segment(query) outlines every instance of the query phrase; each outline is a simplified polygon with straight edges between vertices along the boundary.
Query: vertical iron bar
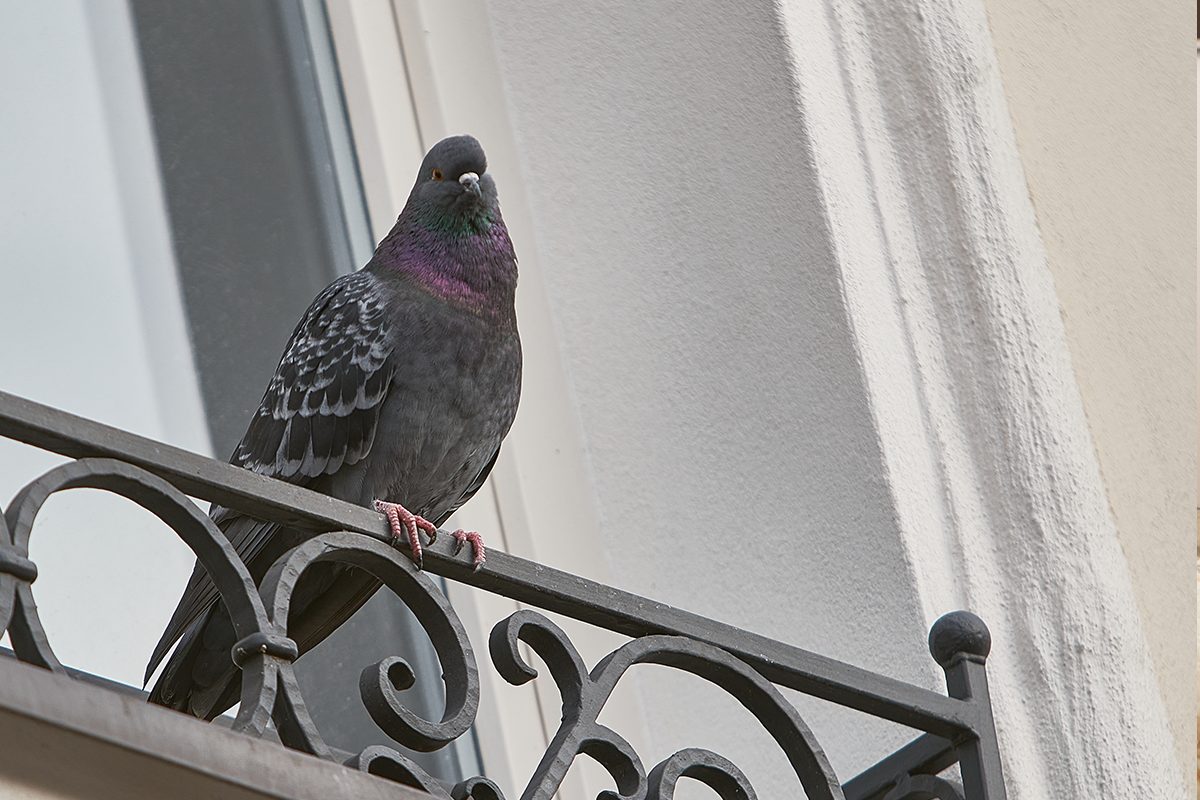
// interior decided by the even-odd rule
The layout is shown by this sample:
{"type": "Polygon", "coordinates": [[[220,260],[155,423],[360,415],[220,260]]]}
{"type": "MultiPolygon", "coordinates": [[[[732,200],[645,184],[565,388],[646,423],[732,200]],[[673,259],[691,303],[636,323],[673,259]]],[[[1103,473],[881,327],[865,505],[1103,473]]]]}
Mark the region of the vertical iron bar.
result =
{"type": "Polygon", "coordinates": [[[930,652],[945,672],[949,697],[970,702],[977,713],[972,728],[974,736],[962,738],[956,742],[967,800],[1006,800],[1006,796],[986,674],[985,662],[991,646],[990,632],[979,616],[960,610],[943,616],[932,626],[929,639],[930,652]]]}
{"type": "Polygon", "coordinates": [[[960,766],[967,800],[1005,800],[1006,793],[1002,775],[998,744],[990,701],[984,658],[973,654],[960,653],[958,659],[944,666],[949,696],[974,702],[979,709],[977,737],[959,744],[960,766]]]}

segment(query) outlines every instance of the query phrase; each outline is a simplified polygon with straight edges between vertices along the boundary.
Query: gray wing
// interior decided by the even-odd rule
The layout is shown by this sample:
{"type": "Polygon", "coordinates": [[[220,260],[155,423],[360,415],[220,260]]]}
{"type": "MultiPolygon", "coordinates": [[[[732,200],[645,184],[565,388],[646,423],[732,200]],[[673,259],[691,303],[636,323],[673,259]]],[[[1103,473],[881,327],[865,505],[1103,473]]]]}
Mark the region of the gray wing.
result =
{"type": "Polygon", "coordinates": [[[385,304],[377,289],[377,280],[370,273],[358,272],[333,283],[314,301],[292,335],[279,366],[246,433],[230,462],[261,474],[302,483],[309,478],[336,472],[344,464],[354,464],[370,451],[381,407],[393,374],[385,304]]]}
{"type": "MultiPolygon", "coordinates": [[[[230,462],[256,472],[302,485],[317,477],[358,462],[370,451],[378,425],[380,412],[395,370],[389,343],[385,301],[379,294],[377,279],[369,273],[358,272],[335,281],[318,296],[295,329],[247,431],[230,462]]],[[[150,659],[145,677],[147,681],[173,643],[217,599],[217,589],[202,566],[197,563],[183,596],[150,659]]],[[[279,526],[245,518],[237,512],[214,505],[209,514],[226,533],[245,564],[253,560],[279,526]]]]}

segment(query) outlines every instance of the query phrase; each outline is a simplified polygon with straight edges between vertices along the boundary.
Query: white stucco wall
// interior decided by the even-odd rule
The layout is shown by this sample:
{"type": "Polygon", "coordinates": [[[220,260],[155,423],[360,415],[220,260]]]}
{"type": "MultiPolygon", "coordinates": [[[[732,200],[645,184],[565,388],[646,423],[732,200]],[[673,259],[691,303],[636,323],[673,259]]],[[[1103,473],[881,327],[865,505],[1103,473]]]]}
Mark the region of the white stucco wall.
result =
{"type": "MultiPolygon", "coordinates": [[[[992,670],[1012,797],[1083,796],[1105,787],[1151,797],[1176,784],[1151,749],[1168,736],[1159,685],[1173,698],[1169,668],[1154,678],[1134,598],[1174,614],[1173,591],[1146,594],[1156,571],[1128,573],[1115,533],[1129,554],[1140,530],[1168,546],[1172,521],[1118,461],[1127,454],[1174,497],[1177,450],[1151,451],[1180,429],[1173,414],[1155,417],[1166,388],[1119,384],[1151,382],[1179,345],[1148,365],[1156,304],[1181,312],[1149,274],[1112,288],[1127,267],[1115,232],[1105,253],[1078,252],[1098,188],[1074,177],[1129,142],[1090,141],[1084,165],[1065,157],[1073,140],[1100,122],[1070,116],[1049,135],[1043,118],[1020,111],[1043,90],[1042,66],[1001,84],[982,4],[861,7],[851,3],[610,3],[603,11],[513,0],[340,0],[329,5],[347,81],[347,97],[376,227],[410,185],[414,143],[467,130],[487,146],[522,265],[519,310],[527,360],[525,399],[492,488],[467,508],[513,552],[940,691],[924,638],[933,616],[963,604],[983,614],[998,634],[992,670]],[[1137,316],[1116,320],[1084,289],[1136,299],[1137,316]],[[1110,326],[1138,339],[1114,364],[1103,358],[1110,326]],[[1084,300],[1054,293],[1070,265],[1084,300]],[[1151,445],[1122,432],[1125,407],[1151,445]],[[1100,281],[1082,267],[1107,254],[1100,281]],[[1093,325],[1072,327],[1076,307],[1093,325]]],[[[48,265],[19,274],[22,291],[80,327],[72,329],[41,313],[0,319],[3,340],[55,345],[4,388],[178,444],[205,447],[167,412],[199,408],[187,390],[170,402],[180,332],[161,273],[137,271],[169,262],[161,206],[131,210],[130,179],[156,186],[144,118],[123,130],[106,109],[141,102],[133,66],[98,58],[97,42],[130,34],[67,2],[65,20],[1,49],[41,68],[35,81],[3,83],[13,102],[38,110],[1,150],[27,204],[78,191],[77,225],[48,213],[49,227],[12,226],[13,261],[48,265]],[[52,116],[44,98],[75,91],[67,119],[52,116]],[[60,255],[88,251],[88,272],[60,255]],[[68,158],[67,181],[45,180],[68,158]]],[[[661,668],[644,668],[605,720],[630,738],[649,765],[683,746],[709,746],[744,768],[762,797],[794,795],[795,784],[767,737],[730,698],[661,668]]],[[[508,749],[504,789],[515,797],[557,716],[555,693],[540,680],[541,727],[532,688],[487,687],[494,733],[508,749]],[[541,732],[514,735],[519,718],[541,732]]],[[[915,734],[802,699],[799,704],[844,780],[915,734]]],[[[63,561],[98,570],[104,547],[81,555],[78,540],[134,533],[96,531],[78,514],[45,539],[72,543],[63,561]]],[[[1126,183],[1102,208],[1113,228],[1154,165],[1115,172],[1126,183]]],[[[593,796],[609,779],[580,769],[565,796],[593,796]]],[[[485,631],[503,610],[483,604],[462,611],[474,631],[485,631]]],[[[172,596],[144,604],[168,611],[183,580],[154,564],[172,596]]],[[[1085,85],[1088,74],[1068,52],[1051,64],[1085,85]]],[[[1014,4],[1013,39],[998,31],[1000,55],[1028,34],[1014,4]]],[[[1153,653],[1172,657],[1168,629],[1151,626],[1153,653]]],[[[92,659],[85,667],[130,682],[127,668],[92,659]]],[[[1046,27],[1032,55],[1064,46],[1046,27]]],[[[141,657],[150,643],[130,642],[115,650],[141,657]]],[[[578,640],[592,663],[604,642],[578,640]]],[[[1037,113],[1071,107],[1066,96],[1037,113]]],[[[161,620],[139,625],[155,637],[161,620]]]]}
{"type": "MultiPolygon", "coordinates": [[[[460,131],[474,132],[486,146],[522,266],[518,305],[527,363],[522,409],[495,475],[504,541],[513,552],[941,691],[940,673],[926,651],[927,622],[912,591],[910,570],[895,525],[812,170],[808,168],[783,33],[770,6],[738,15],[625,5],[615,14],[510,4],[402,2],[395,5],[419,127],[426,142],[460,131]]],[[[660,668],[643,668],[604,719],[631,739],[649,766],[683,746],[707,746],[736,760],[765,796],[791,794],[799,787],[767,735],[727,696],[660,668]]],[[[840,774],[848,778],[916,733],[811,701],[800,701],[840,774]]],[[[512,779],[524,781],[540,753],[532,735],[512,724],[511,686],[495,685],[508,726],[512,779]]],[[[334,4],[339,58],[364,59],[345,40],[359,23],[386,21],[376,3],[334,4]]],[[[593,796],[612,780],[580,764],[568,796],[593,796]]],[[[459,523],[494,531],[499,525],[476,500],[459,515],[459,523]]],[[[616,644],[611,638],[591,641],[575,628],[571,633],[591,663],[616,644]]],[[[353,127],[380,126],[365,97],[350,103],[353,127]]],[[[557,723],[557,695],[540,680],[546,726],[557,723]]],[[[384,81],[390,59],[366,59],[363,70],[384,81]]],[[[480,611],[483,631],[499,617],[480,611]]]]}
{"type": "MultiPolygon", "coordinates": [[[[489,7],[555,327],[581,434],[604,556],[614,585],[933,689],[939,682],[925,644],[927,630],[898,532],[841,292],[839,273],[793,88],[787,43],[771,5],[621,3],[598,10],[493,1],[489,7]]],[[[746,771],[763,797],[794,793],[775,749],[730,699],[662,671],[648,670],[638,680],[647,731],[647,765],[684,746],[706,746],[728,756],[746,771]]],[[[912,734],[813,702],[800,703],[841,777],[850,777],[912,734]]],[[[557,532],[537,529],[534,544],[557,532]]]]}
{"type": "Polygon", "coordinates": [[[1194,775],[1195,718],[1193,538],[1196,464],[1195,307],[1195,102],[1190,7],[1166,2],[1132,5],[1067,2],[1041,4],[1007,0],[987,0],[987,9],[1022,162],[1056,286],[1076,375],[1120,538],[1131,571],[1158,678],[1170,712],[1178,756],[1189,783],[1194,775]]]}
{"type": "MultiPolygon", "coordinates": [[[[547,294],[591,491],[589,510],[614,583],[911,680],[935,682],[916,634],[948,607],[966,605],[982,612],[1000,634],[994,673],[1012,792],[1017,798],[1108,789],[1174,795],[1178,775],[1162,775],[1169,732],[1124,558],[1103,491],[1050,273],[1019,160],[983,7],[916,3],[897,9],[797,2],[786,4],[787,40],[765,10],[713,3],[675,10],[619,4],[591,14],[494,1],[487,5],[544,281],[522,289],[547,294]],[[785,531],[794,553],[823,559],[811,573],[746,546],[722,551],[712,506],[745,508],[765,524],[745,538],[771,547],[769,532],[785,531]],[[826,627],[783,606],[839,613],[826,627]],[[876,666],[862,656],[890,650],[903,658],[876,666]],[[798,74],[799,90],[788,99],[781,69],[798,74]],[[880,558],[862,562],[863,533],[880,558]]],[[[639,681],[651,758],[709,733],[694,694],[672,695],[657,674],[639,681]]],[[[878,754],[887,736],[875,730],[850,738],[817,711],[813,721],[843,778],[878,754]]],[[[538,508],[563,503],[531,482],[523,486],[534,546],[548,562],[572,568],[555,528],[538,525],[538,508]]],[[[755,771],[767,756],[736,726],[723,719],[711,745],[755,771]]],[[[527,476],[535,471],[525,454],[544,431],[517,425],[509,448],[527,476]]],[[[603,567],[584,561],[575,569],[593,575],[603,567]]]]}

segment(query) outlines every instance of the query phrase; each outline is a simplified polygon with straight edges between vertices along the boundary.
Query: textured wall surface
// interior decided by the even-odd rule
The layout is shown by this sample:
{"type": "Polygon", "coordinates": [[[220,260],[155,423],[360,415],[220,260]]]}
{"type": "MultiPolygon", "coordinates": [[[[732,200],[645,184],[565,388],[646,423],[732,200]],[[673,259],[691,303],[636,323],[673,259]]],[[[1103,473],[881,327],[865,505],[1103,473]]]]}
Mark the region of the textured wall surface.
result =
{"type": "Polygon", "coordinates": [[[911,553],[923,606],[931,610],[956,601],[986,618],[994,636],[989,671],[1009,797],[1180,796],[1185,792],[1173,755],[1170,726],[1081,398],[1055,287],[1022,165],[983,4],[912,1],[888,6],[794,0],[783,5],[821,185],[826,195],[851,317],[907,550],[911,553]]]}
{"type": "MultiPolygon", "coordinates": [[[[617,3],[600,11],[549,3],[493,2],[490,10],[536,230],[537,246],[582,435],[604,547],[615,585],[906,680],[938,686],[882,472],[882,468],[791,79],[787,46],[771,5],[716,2],[677,4],[617,3]]],[[[682,745],[681,733],[730,757],[755,780],[757,766],[774,755],[755,724],[714,724],[705,689],[651,668],[640,681],[653,763],[682,745]]],[[[851,717],[807,703],[814,727],[840,775],[850,776],[910,734],[904,730],[853,726],[851,717]]],[[[793,789],[755,781],[761,796],[782,796],[793,789]]],[[[730,698],[729,720],[750,719],[730,698]]]]}
{"type": "Polygon", "coordinates": [[[1158,678],[1167,701],[1184,775],[1192,774],[1195,700],[1192,533],[1196,467],[1195,304],[1195,131],[1190,8],[1163,1],[1133,7],[1072,1],[1050,4],[987,0],[988,14],[1023,165],[1054,278],[1075,369],[1110,502],[1133,579],[1158,678]]]}
{"type": "MultiPolygon", "coordinates": [[[[935,614],[962,605],[982,613],[998,636],[992,671],[1011,796],[1176,795],[1181,788],[1171,755],[1169,725],[1096,455],[982,4],[807,2],[670,6],[616,4],[592,13],[493,0],[489,9],[549,303],[579,429],[602,545],[615,584],[929,686],[937,681],[916,640],[935,614]],[[721,525],[732,511],[750,516],[751,528],[733,549],[723,544],[721,525]]],[[[693,688],[680,700],[656,673],[639,682],[652,756],[707,729],[693,688]]],[[[843,778],[879,752],[887,733],[848,734],[842,717],[805,706],[843,778]]],[[[754,736],[724,722],[710,745],[742,764],[767,763],[754,736]]]]}

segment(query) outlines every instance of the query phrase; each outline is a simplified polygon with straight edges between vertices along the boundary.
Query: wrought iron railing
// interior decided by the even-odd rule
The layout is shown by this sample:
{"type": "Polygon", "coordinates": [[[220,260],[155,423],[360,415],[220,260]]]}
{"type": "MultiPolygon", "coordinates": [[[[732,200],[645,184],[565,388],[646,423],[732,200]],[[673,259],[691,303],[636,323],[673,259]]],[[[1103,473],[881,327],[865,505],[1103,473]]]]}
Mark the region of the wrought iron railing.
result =
{"type": "MultiPolygon", "coordinates": [[[[516,647],[522,640],[546,663],[562,697],[562,723],[521,797],[551,798],[580,752],[596,760],[613,776],[621,800],[670,798],[682,776],[702,781],[724,798],[756,797],[741,770],[720,755],[701,749],[681,750],[647,772],[626,740],[596,719],[624,671],[639,662],[664,665],[696,674],[731,694],[758,719],[787,757],[809,798],[872,800],[1001,800],[1005,794],[984,664],[991,643],[987,628],[975,615],[958,611],[937,621],[930,634],[930,651],[946,673],[948,697],[498,551],[490,551],[485,569],[474,572],[466,556],[452,556],[452,537],[442,536],[426,551],[422,573],[394,546],[385,519],[378,513],[0,392],[0,435],[74,458],[33,481],[8,505],[0,534],[0,618],[19,660],[68,675],[51,650],[36,612],[31,589],[38,570],[28,557],[29,534],[40,507],[54,493],[68,488],[93,487],[128,497],[167,523],[195,553],[217,585],[240,639],[231,656],[243,671],[240,709],[232,727],[251,736],[263,736],[271,719],[284,745],[325,759],[338,760],[310,718],[291,666],[298,652],[286,629],[291,590],[308,565],[334,560],[369,570],[410,607],[433,643],[444,672],[446,711],[441,721],[424,720],[403,706],[397,693],[415,679],[404,660],[394,656],[364,669],[360,685],[363,704],[384,733],[406,748],[426,752],[443,747],[470,729],[478,707],[480,687],[474,651],[462,624],[427,572],[632,637],[589,671],[565,632],[536,610],[521,610],[494,626],[488,644],[492,662],[503,679],[518,685],[538,677],[516,647]],[[926,733],[841,786],[811,730],[776,687],[786,687],[926,733]],[[186,494],[319,535],[279,558],[258,589],[225,536],[186,494]],[[937,775],[958,762],[962,784],[937,775]]],[[[501,798],[500,788],[482,776],[463,781],[450,792],[404,755],[388,746],[370,746],[348,760],[348,765],[410,784],[443,798],[501,798]]]]}

